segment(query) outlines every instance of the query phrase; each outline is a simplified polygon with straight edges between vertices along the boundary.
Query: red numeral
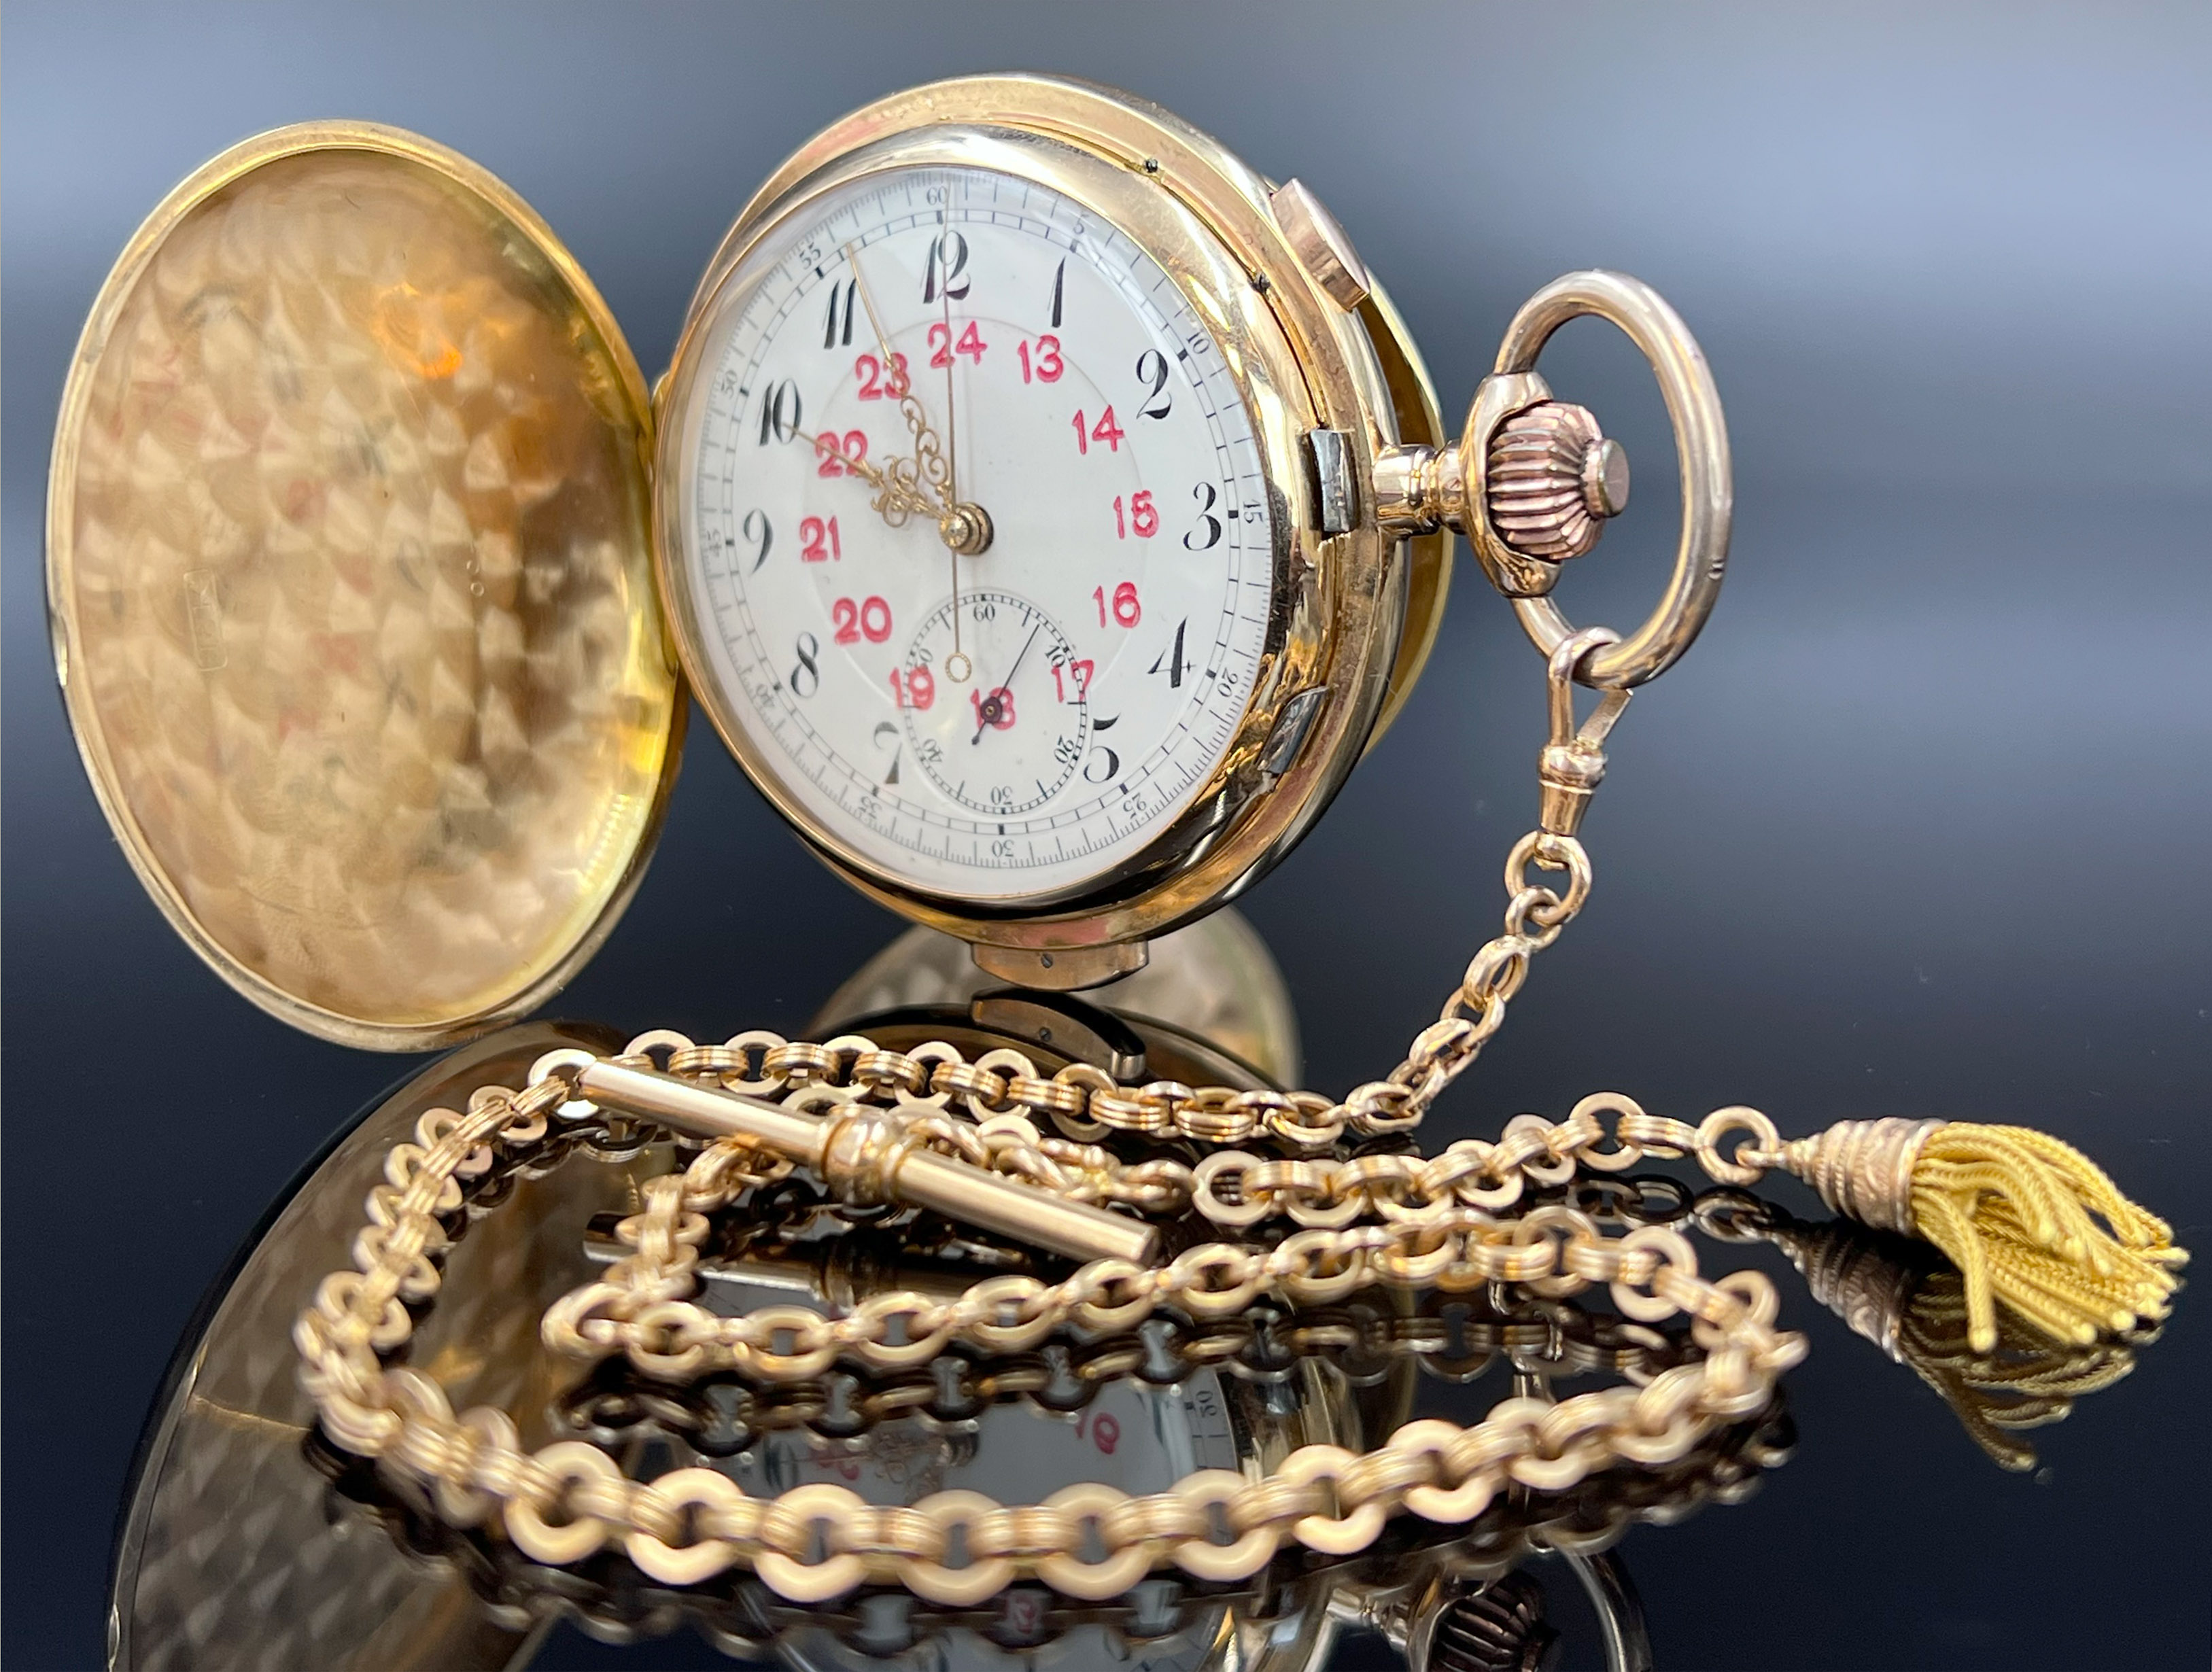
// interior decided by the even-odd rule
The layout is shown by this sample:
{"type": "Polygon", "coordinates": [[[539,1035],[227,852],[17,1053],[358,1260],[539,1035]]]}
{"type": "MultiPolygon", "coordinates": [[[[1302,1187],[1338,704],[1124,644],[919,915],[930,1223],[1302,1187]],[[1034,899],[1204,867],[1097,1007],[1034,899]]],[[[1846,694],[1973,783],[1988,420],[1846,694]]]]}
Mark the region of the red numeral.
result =
{"type": "Polygon", "coordinates": [[[891,671],[890,679],[896,705],[927,710],[933,704],[934,692],[933,674],[925,666],[914,669],[903,674],[897,668],[891,671]]]}
{"type": "Polygon", "coordinates": [[[867,453],[867,440],[863,431],[854,430],[839,436],[831,432],[825,432],[816,438],[815,446],[819,459],[817,475],[825,477],[861,474],[847,462],[864,459],[867,453]]]}
{"type": "Polygon", "coordinates": [[[965,354],[979,365],[988,346],[980,337],[976,325],[970,320],[955,343],[950,324],[939,321],[928,326],[928,337],[933,350],[929,364],[933,369],[947,369],[952,366],[954,353],[965,354]]]}
{"type": "Polygon", "coordinates": [[[817,562],[842,558],[836,517],[833,516],[826,520],[814,517],[804,518],[800,523],[801,556],[804,562],[817,562]]]}
{"type": "Polygon", "coordinates": [[[835,625],[834,641],[843,645],[857,642],[863,637],[875,644],[885,641],[892,632],[891,611],[886,600],[878,596],[868,596],[856,606],[853,599],[842,597],[833,601],[831,611],[835,625]]]}
{"type": "Polygon", "coordinates": [[[976,689],[970,688],[970,697],[979,730],[987,724],[997,729],[1009,729],[1015,724],[1015,705],[1012,692],[1007,687],[1002,686],[988,695],[994,707],[987,711],[985,695],[976,689]]]}
{"type": "Polygon", "coordinates": [[[1058,381],[1065,370],[1057,336],[1047,334],[1036,338],[1036,353],[1033,362],[1030,343],[1023,341],[1017,346],[1024,383],[1033,380],[1049,383],[1058,381]]]}
{"type": "MultiPolygon", "coordinates": [[[[1085,696],[1094,672],[1094,661],[1087,660],[1075,660],[1068,664],[1054,663],[1053,669],[1057,700],[1064,703],[1069,700],[1063,675],[1064,667],[1073,669],[1076,696],[1079,700],[1085,696]]],[[[1103,595],[1101,588],[1102,626],[1103,623],[1103,595]]]]}
{"type": "Polygon", "coordinates": [[[1091,440],[1107,443],[1110,451],[1116,452],[1125,433],[1116,423],[1113,409],[1109,404],[1095,426],[1086,429],[1086,416],[1081,409],[1077,410],[1073,418],[1079,453],[1087,454],[1091,440]]]}
{"type": "Polygon", "coordinates": [[[892,368],[889,380],[883,380],[883,364],[874,355],[862,354],[856,357],[854,371],[859,382],[857,398],[863,400],[904,398],[910,389],[906,356],[894,352],[891,356],[892,368]]]}
{"type": "Polygon", "coordinates": [[[1133,532],[1139,538],[1150,538],[1158,534],[1159,518],[1151,490],[1138,490],[1129,497],[1126,520],[1122,496],[1116,496],[1113,502],[1118,538],[1127,538],[1133,532]]]}
{"type": "MultiPolygon", "coordinates": [[[[1136,585],[1129,581],[1117,584],[1111,595],[1110,605],[1113,622],[1123,628],[1133,628],[1141,620],[1141,606],[1136,585]]],[[[1107,624],[1109,614],[1109,599],[1103,587],[1094,588],[1094,598],[1099,611],[1099,624],[1103,627],[1107,624]]]]}

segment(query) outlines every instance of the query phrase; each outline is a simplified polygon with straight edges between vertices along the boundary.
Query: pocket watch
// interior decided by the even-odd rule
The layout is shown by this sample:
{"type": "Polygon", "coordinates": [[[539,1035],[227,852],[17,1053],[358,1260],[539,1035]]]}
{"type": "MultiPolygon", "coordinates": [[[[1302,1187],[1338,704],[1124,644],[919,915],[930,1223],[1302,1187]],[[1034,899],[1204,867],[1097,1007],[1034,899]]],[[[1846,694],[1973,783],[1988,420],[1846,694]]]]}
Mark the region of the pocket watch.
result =
{"type": "Polygon", "coordinates": [[[586,273],[527,204],[475,164],[423,138],[362,123],[309,123],[245,142],[185,181],[137,232],[100,293],[72,366],[52,466],[47,575],[55,660],[88,775],[136,872],[181,934],[234,988],[297,1027],[356,1046],[416,1049],[476,1035],[540,1005],[593,953],[639,882],[677,769],[688,690],[760,791],[831,868],[873,900],[965,942],[991,976],[1036,988],[1080,989],[1140,968],[1150,941],[1232,900],[1296,845],[1408,696],[1441,621],[1456,530],[1547,655],[1573,636],[1550,588],[1627,497],[1626,461],[1585,410],[1556,400],[1533,366],[1547,336],[1577,313],[1614,320],[1652,359],[1679,431],[1686,511],[1673,583],[1649,623],[1622,641],[1577,642],[1573,678],[1617,693],[1653,676],[1687,648],[1720,586],[1729,513],[1727,437],[1697,345],[1662,300],[1619,274],[1571,274],[1524,306],[1455,438],[1401,319],[1311,190],[1267,180],[1191,125],[1127,94],[1051,76],[951,80],[882,100],[817,135],[759,187],[705,267],[670,366],[652,392],[586,273]]]}

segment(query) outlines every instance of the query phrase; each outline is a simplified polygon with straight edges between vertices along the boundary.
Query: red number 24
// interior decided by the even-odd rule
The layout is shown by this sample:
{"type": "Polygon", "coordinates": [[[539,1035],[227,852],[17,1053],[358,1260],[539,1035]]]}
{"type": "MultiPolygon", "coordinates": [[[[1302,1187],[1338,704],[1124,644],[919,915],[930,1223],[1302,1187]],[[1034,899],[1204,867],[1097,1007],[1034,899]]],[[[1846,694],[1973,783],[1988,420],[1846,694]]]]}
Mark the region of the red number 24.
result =
{"type": "Polygon", "coordinates": [[[950,325],[944,322],[933,323],[928,328],[928,338],[933,350],[929,365],[934,369],[947,369],[952,366],[954,353],[965,354],[979,365],[988,346],[980,337],[975,323],[969,321],[956,344],[950,325]]]}

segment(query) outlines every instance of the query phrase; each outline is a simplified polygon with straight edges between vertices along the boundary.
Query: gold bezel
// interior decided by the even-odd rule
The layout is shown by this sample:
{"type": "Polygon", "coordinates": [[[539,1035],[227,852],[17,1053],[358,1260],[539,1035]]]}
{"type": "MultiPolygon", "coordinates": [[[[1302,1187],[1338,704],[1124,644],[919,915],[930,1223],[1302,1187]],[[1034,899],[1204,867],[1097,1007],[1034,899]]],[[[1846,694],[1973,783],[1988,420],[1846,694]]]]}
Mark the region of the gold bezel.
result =
{"type": "Polygon", "coordinates": [[[1277,513],[1274,623],[1244,719],[1214,774],[1196,796],[1131,862],[1075,890],[983,908],[915,889],[823,830],[794,800],[711,678],[693,678],[702,705],[751,780],[835,871],[891,909],[972,943],[1041,954],[1147,940],[1227,902],[1287,853],[1319,815],[1419,670],[1441,614],[1449,548],[1442,538],[1400,560],[1398,540],[1377,529],[1366,502],[1377,448],[1442,435],[1427,379],[1385,299],[1348,313],[1305,271],[1270,210],[1268,184],[1214,141],[1162,110],[1103,88],[1042,76],[997,76],[944,82],[880,100],[823,132],[782,165],[741,212],[702,276],[658,402],[664,426],[654,490],[656,563],[679,652],[696,677],[708,666],[681,549],[684,418],[723,289],[754,248],[820,193],[891,168],[968,161],[1033,179],[1085,205],[1153,253],[1212,330],[1243,391],[1277,513]],[[1322,534],[1302,452],[1305,432],[1318,429],[1345,434],[1361,514],[1347,532],[1322,534]],[[1279,777],[1261,774],[1259,761],[1287,702],[1317,687],[1325,690],[1299,750],[1279,777]]]}
{"type": "Polygon", "coordinates": [[[616,397],[635,425],[640,477],[649,474],[653,444],[652,405],[642,375],[612,313],[564,245],[529,204],[491,173],[456,152],[405,131],[357,121],[323,120],[289,126],[249,138],[210,161],[173,190],[137,228],[102,284],[75,352],[58,423],[49,481],[46,526],[47,604],[55,666],[76,744],[96,798],[137,878],[183,940],[233,988],[277,1018],[318,1037],[362,1049],[415,1052],[453,1044],[524,1016],[558,991],[599,948],[636,890],[659,832],[680,759],[686,694],[651,584],[640,587],[648,615],[631,623],[632,635],[667,663],[667,713],[642,729],[665,737],[648,804],[641,809],[629,850],[570,917],[581,924],[567,947],[530,979],[465,1011],[422,1021],[346,1014],[304,1000],[233,953],[199,919],[148,840],[122,789],[99,708],[85,681],[71,679],[73,648],[84,641],[76,584],[74,518],[81,441],[98,368],[120,315],[165,241],[210,198],[270,163],[324,151],[363,151],[412,163],[471,193],[525,238],[588,322],[620,378],[616,397]]]}

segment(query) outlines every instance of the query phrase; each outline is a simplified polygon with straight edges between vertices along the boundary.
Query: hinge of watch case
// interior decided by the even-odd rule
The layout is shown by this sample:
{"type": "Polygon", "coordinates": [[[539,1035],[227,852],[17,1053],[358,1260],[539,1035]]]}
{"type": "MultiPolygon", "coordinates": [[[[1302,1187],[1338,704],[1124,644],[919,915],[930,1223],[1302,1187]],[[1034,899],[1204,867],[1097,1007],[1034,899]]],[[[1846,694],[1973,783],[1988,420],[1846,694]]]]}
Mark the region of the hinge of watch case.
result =
{"type": "Polygon", "coordinates": [[[1076,991],[1098,986],[1144,968],[1148,960],[1148,944],[1141,940],[1043,951],[974,942],[970,948],[974,963],[987,974],[1024,988],[1056,992],[1076,991]]]}
{"type": "Polygon", "coordinates": [[[1011,1037],[1103,1070],[1121,1083],[1140,1083],[1147,1075],[1146,1047],[1140,1036],[1119,1017],[1071,997],[1017,990],[978,994],[970,1002],[969,1018],[977,1028],[1011,1037]]]}

